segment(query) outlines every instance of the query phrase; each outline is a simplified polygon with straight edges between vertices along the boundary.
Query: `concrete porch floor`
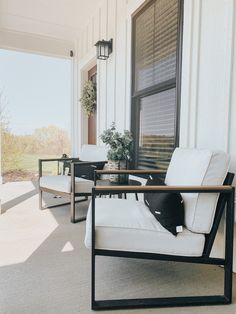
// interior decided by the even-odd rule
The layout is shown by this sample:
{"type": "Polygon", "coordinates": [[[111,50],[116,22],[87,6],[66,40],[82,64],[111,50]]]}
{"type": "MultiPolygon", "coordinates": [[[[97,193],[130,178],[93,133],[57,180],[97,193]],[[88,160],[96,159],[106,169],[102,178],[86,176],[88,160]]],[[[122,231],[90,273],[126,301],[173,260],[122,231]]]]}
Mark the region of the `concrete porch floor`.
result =
{"type": "MultiPolygon", "coordinates": [[[[1,189],[2,209],[3,213],[0,218],[0,314],[53,314],[94,313],[90,309],[90,252],[84,246],[85,222],[77,224],[70,224],[69,206],[63,206],[49,210],[39,211],[37,189],[36,185],[31,182],[16,182],[2,185],[1,189]]],[[[98,274],[97,279],[97,298],[147,297],[222,293],[223,273],[221,267],[148,261],[122,259],[116,258],[99,258],[97,265],[98,274]]],[[[141,314],[145,313],[172,314],[227,313],[231,314],[236,313],[236,283],[234,279],[233,298],[233,304],[225,306],[196,307],[116,311],[107,311],[103,313],[134,313],[141,314]]],[[[46,194],[46,202],[62,202],[46,194]]],[[[79,204],[85,212],[88,203],[79,204]]]]}

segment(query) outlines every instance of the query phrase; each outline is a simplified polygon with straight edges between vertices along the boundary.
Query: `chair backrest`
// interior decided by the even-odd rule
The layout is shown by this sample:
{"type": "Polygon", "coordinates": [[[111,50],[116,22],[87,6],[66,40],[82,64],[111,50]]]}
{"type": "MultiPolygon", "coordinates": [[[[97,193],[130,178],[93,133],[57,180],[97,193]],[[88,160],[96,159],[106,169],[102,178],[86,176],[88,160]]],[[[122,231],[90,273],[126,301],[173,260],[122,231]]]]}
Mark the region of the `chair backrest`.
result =
{"type": "Polygon", "coordinates": [[[107,147],[103,146],[100,146],[87,144],[82,146],[81,152],[79,158],[80,156],[80,160],[85,161],[106,161],[107,159],[107,147]]]}
{"type": "MultiPolygon", "coordinates": [[[[205,149],[196,149],[176,148],[172,156],[171,161],[166,174],[165,183],[168,185],[175,185],[179,186],[184,185],[222,185],[226,176],[229,167],[230,159],[226,153],[219,151],[213,151],[205,149]]],[[[193,193],[187,194],[182,194],[185,206],[185,225],[190,231],[200,233],[210,233],[213,222],[219,193],[203,194],[193,193]]]]}
{"type": "MultiPolygon", "coordinates": [[[[205,243],[203,255],[207,256],[209,257],[218,229],[222,216],[223,215],[227,199],[227,198],[226,194],[223,194],[221,193],[218,200],[216,209],[215,214],[213,225],[210,233],[205,235],[206,240],[205,243]]],[[[229,185],[231,186],[235,175],[232,173],[228,172],[223,184],[224,185],[229,185]]]]}

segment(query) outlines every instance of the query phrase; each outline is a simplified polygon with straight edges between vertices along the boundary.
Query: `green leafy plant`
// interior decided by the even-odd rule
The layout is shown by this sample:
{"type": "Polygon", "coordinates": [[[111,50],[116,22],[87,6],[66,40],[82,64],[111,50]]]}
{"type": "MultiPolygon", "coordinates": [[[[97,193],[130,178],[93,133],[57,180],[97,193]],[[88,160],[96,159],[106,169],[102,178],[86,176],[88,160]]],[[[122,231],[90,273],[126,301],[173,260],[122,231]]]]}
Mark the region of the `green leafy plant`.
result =
{"type": "Polygon", "coordinates": [[[108,154],[107,156],[109,160],[127,160],[127,161],[131,159],[131,154],[133,146],[133,141],[132,134],[128,130],[124,130],[124,134],[122,134],[116,131],[115,123],[113,122],[110,128],[104,131],[100,136],[101,140],[107,145],[109,146],[108,154]]]}
{"type": "Polygon", "coordinates": [[[85,81],[82,93],[82,96],[80,100],[83,108],[88,117],[93,114],[96,108],[96,87],[94,83],[90,80],[86,81],[85,81]]]}

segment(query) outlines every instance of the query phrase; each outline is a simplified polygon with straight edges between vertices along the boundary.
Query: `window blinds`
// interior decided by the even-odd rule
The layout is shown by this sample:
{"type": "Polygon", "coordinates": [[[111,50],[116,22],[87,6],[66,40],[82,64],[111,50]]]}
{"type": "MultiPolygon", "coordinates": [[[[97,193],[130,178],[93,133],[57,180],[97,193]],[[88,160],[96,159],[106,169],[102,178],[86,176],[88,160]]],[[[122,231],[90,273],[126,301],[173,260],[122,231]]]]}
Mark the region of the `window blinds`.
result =
{"type": "Polygon", "coordinates": [[[174,147],[175,143],[175,89],[171,89],[166,91],[142,98],[141,100],[140,113],[140,132],[138,156],[138,162],[139,168],[145,169],[150,168],[167,169],[174,147]]]}
{"type": "Polygon", "coordinates": [[[137,17],[135,25],[135,91],[139,91],[167,80],[175,78],[176,74],[176,57],[177,41],[178,19],[178,0],[159,0],[152,3],[142,14],[137,17]]]}
{"type": "Polygon", "coordinates": [[[138,101],[134,102],[139,106],[139,119],[138,123],[139,137],[137,140],[137,166],[144,169],[151,168],[166,169],[168,165],[175,146],[176,138],[176,72],[177,58],[178,36],[178,17],[179,11],[178,0],[157,0],[150,3],[135,17],[134,24],[134,86],[133,95],[139,94],[138,101]],[[159,83],[164,86],[164,90],[158,90],[159,83]],[[151,92],[146,93],[147,89],[151,92]]]}

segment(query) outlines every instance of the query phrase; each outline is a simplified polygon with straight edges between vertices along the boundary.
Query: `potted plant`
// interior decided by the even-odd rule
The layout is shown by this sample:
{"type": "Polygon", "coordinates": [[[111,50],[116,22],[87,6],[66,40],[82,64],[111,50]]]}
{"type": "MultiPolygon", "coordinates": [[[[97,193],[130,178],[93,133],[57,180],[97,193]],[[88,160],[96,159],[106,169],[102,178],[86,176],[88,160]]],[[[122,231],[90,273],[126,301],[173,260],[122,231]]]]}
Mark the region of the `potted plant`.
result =
{"type": "Polygon", "coordinates": [[[90,80],[87,81],[86,80],[83,87],[82,96],[80,99],[82,106],[83,110],[84,110],[88,117],[93,114],[96,109],[96,87],[94,83],[90,80]]]}
{"type": "MultiPolygon", "coordinates": [[[[109,148],[107,156],[108,158],[108,170],[124,170],[128,168],[128,164],[131,158],[132,146],[133,141],[132,134],[128,130],[124,130],[123,134],[119,133],[116,129],[114,121],[110,128],[104,131],[100,136],[101,139],[109,148]]],[[[110,181],[113,182],[125,183],[128,179],[127,175],[110,175],[110,181]]]]}

